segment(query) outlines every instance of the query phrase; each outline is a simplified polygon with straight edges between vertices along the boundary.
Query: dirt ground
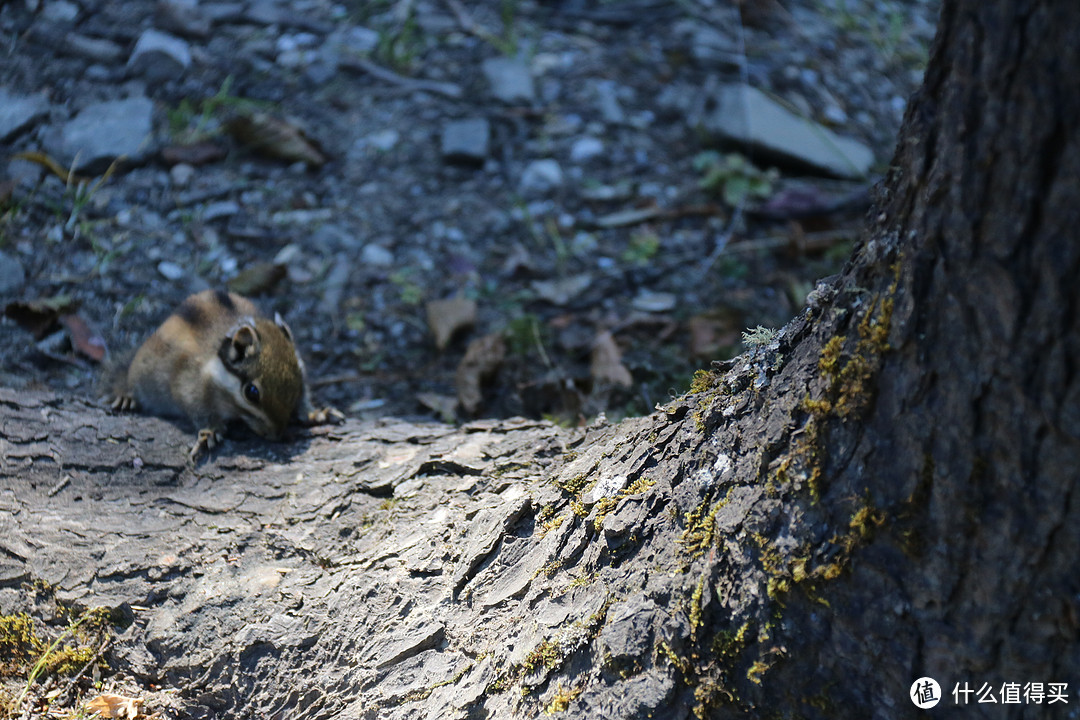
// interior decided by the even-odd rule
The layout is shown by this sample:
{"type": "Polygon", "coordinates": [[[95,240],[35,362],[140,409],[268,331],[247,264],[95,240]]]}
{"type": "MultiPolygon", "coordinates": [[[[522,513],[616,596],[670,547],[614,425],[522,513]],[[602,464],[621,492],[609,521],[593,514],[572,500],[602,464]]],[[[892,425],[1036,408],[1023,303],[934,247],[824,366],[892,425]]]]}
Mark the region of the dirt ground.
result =
{"type": "Polygon", "coordinates": [[[748,0],[742,3],[566,0],[340,2],[325,0],[165,3],[96,0],[15,0],[0,4],[0,87],[12,97],[44,96],[43,109],[0,144],[0,300],[9,312],[0,325],[0,387],[46,387],[85,397],[95,394],[97,335],[114,355],[139,343],[187,294],[210,286],[240,289],[292,323],[319,398],[353,416],[393,415],[409,417],[544,416],[574,425],[605,410],[610,418],[643,413],[687,388],[694,369],[739,352],[746,329],[781,326],[800,308],[817,279],[838,271],[857,237],[869,187],[887,166],[906,101],[921,79],[936,13],[936,2],[869,0],[748,0]],[[867,145],[876,158],[868,178],[840,181],[770,164],[741,147],[722,149],[743,156],[703,155],[718,145],[701,124],[719,84],[745,81],[814,123],[867,145]],[[103,101],[136,98],[152,101],[150,140],[122,162],[84,165],[73,179],[59,142],[83,110],[103,101]],[[149,27],[164,31],[178,43],[138,61],[136,47],[149,27]],[[464,152],[446,148],[458,120],[487,122],[464,152]],[[501,59],[528,72],[496,77],[501,59]],[[435,333],[450,335],[439,349],[435,333]]]}

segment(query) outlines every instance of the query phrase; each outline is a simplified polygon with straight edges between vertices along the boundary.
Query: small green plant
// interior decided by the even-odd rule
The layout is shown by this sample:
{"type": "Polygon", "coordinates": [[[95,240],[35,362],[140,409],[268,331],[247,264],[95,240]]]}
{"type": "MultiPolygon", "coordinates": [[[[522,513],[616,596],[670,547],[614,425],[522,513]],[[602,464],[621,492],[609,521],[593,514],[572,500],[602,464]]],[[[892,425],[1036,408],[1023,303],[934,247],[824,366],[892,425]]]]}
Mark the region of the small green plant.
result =
{"type": "Polygon", "coordinates": [[[401,302],[410,306],[417,306],[424,300],[424,291],[411,276],[413,274],[408,270],[400,270],[390,274],[389,281],[399,288],[401,302]]]}
{"type": "Polygon", "coordinates": [[[703,175],[698,186],[720,196],[726,204],[732,207],[739,206],[747,200],[765,198],[771,196],[775,184],[779,178],[779,173],[774,167],[763,172],[738,153],[722,154],[716,151],[710,150],[699,153],[693,160],[693,168],[703,175]]]}
{"type": "Polygon", "coordinates": [[[651,261],[660,249],[660,238],[656,233],[649,230],[639,230],[631,234],[628,245],[621,255],[622,260],[628,264],[645,265],[651,261]]]}
{"type": "Polygon", "coordinates": [[[423,39],[413,10],[398,27],[381,31],[373,54],[376,59],[397,70],[410,73],[422,49],[423,39]]]}
{"type": "Polygon", "coordinates": [[[538,346],[542,348],[544,340],[541,323],[536,315],[529,313],[525,313],[510,319],[504,332],[504,335],[510,354],[522,357],[527,356],[538,346]]]}
{"type": "Polygon", "coordinates": [[[176,108],[166,111],[171,136],[180,144],[192,144],[214,137],[220,132],[222,111],[228,108],[251,111],[263,107],[262,103],[231,95],[233,76],[229,75],[223,81],[217,92],[211,97],[198,101],[193,101],[186,98],[182,99],[176,108]]]}
{"type": "Polygon", "coordinates": [[[71,619],[67,627],[48,647],[35,630],[33,621],[27,614],[0,616],[0,669],[6,675],[17,674],[28,671],[26,680],[18,697],[12,700],[7,696],[0,704],[0,717],[14,717],[20,715],[24,703],[33,686],[43,675],[66,676],[75,676],[96,660],[97,652],[87,642],[87,636],[96,637],[107,631],[108,613],[102,607],[85,611],[78,619],[71,619]],[[30,660],[36,655],[37,659],[31,667],[30,660]]]}

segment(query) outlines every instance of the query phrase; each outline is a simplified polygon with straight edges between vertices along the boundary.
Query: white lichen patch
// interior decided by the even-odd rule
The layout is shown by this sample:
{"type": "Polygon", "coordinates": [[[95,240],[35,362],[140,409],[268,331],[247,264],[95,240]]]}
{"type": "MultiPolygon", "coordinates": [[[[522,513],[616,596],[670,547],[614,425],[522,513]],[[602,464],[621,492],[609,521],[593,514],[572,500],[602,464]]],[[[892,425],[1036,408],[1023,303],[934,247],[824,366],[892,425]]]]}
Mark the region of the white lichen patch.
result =
{"type": "Polygon", "coordinates": [[[585,503],[594,504],[605,498],[612,497],[625,488],[628,482],[628,477],[623,474],[617,474],[612,476],[602,477],[589,492],[585,495],[584,499],[585,503]]]}

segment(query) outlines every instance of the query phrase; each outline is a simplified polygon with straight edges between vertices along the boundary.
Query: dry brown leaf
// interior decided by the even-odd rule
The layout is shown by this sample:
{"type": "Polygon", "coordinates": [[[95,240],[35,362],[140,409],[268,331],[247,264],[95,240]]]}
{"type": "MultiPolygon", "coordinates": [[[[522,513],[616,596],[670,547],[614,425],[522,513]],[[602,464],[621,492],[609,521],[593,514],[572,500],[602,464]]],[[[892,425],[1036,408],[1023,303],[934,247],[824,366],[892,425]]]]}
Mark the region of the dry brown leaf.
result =
{"type": "Polygon", "coordinates": [[[301,161],[315,167],[325,164],[327,159],[315,142],[298,126],[288,121],[274,117],[266,113],[257,112],[249,115],[237,115],[228,122],[226,127],[230,134],[240,142],[262,154],[291,162],[301,161]]]}
{"type": "Polygon", "coordinates": [[[456,371],[455,384],[459,401],[466,412],[472,416],[479,408],[483,399],[483,386],[495,373],[501,365],[506,353],[505,342],[501,334],[489,334],[471,342],[456,371]]]}
{"type": "Polygon", "coordinates": [[[4,210],[8,208],[11,203],[11,201],[16,184],[16,180],[6,180],[4,181],[0,181],[0,210],[4,210]]]}
{"type": "Polygon", "coordinates": [[[588,273],[581,274],[555,280],[535,281],[531,283],[532,288],[540,298],[556,306],[565,306],[589,287],[592,283],[592,276],[588,273]]]}
{"type": "Polygon", "coordinates": [[[182,163],[194,166],[204,165],[224,158],[227,154],[226,147],[210,141],[202,141],[194,143],[181,145],[170,145],[161,150],[162,159],[168,164],[173,165],[182,163]]]}
{"type": "Polygon", "coordinates": [[[687,324],[690,334],[689,346],[690,356],[697,358],[720,358],[730,354],[729,350],[741,342],[741,330],[743,326],[742,314],[730,308],[716,308],[706,313],[692,317],[687,324]]]}
{"type": "Polygon", "coordinates": [[[4,311],[5,315],[25,330],[33,334],[36,341],[40,340],[54,331],[62,315],[74,313],[79,305],[70,296],[62,295],[53,297],[29,301],[17,301],[6,304],[4,311]]]}
{"type": "Polygon", "coordinates": [[[241,295],[257,295],[269,291],[281,281],[287,274],[286,268],[283,264],[263,262],[250,265],[226,284],[229,290],[241,295]]]}
{"type": "Polygon", "coordinates": [[[128,697],[116,694],[104,693],[86,702],[85,709],[91,713],[96,713],[103,718],[125,718],[129,720],[136,720],[142,716],[143,699],[128,697]]]}
{"type": "Polygon", "coordinates": [[[60,322],[67,330],[74,348],[88,358],[99,363],[104,359],[107,349],[105,341],[99,333],[94,332],[80,316],[72,314],[66,314],[59,318],[60,322]]]}
{"type": "Polygon", "coordinates": [[[607,329],[598,333],[593,343],[590,372],[595,383],[601,385],[615,385],[628,388],[634,383],[631,373],[621,361],[621,353],[611,333],[607,329]]]}
{"type": "Polygon", "coordinates": [[[475,301],[462,298],[451,298],[428,302],[426,308],[428,325],[434,337],[436,346],[439,350],[443,350],[457,332],[470,327],[475,323],[477,308],[475,301]]]}

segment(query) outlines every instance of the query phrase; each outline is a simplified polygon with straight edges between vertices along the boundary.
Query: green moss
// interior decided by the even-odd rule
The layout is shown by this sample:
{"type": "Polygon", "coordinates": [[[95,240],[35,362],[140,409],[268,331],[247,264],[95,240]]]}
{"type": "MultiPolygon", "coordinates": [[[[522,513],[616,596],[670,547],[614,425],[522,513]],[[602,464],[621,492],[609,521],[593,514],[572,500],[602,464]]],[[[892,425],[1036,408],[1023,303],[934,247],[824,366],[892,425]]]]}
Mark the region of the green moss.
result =
{"type": "Polygon", "coordinates": [[[807,394],[801,404],[801,409],[809,415],[816,417],[824,417],[831,413],[833,407],[830,401],[824,398],[814,399],[808,394],[807,394]]]}
{"type": "Polygon", "coordinates": [[[710,391],[718,385],[720,378],[715,372],[707,370],[700,369],[695,372],[691,381],[690,390],[691,393],[702,393],[710,391]]]}
{"type": "Polygon", "coordinates": [[[698,629],[701,625],[703,612],[702,599],[706,577],[706,572],[703,572],[690,598],[690,605],[689,618],[691,630],[691,637],[696,639],[698,629]]]}
{"type": "Polygon", "coordinates": [[[595,509],[596,514],[593,521],[593,527],[596,532],[601,532],[603,528],[603,522],[606,516],[614,509],[622,496],[617,495],[603,498],[596,504],[595,509]]]}
{"type": "Polygon", "coordinates": [[[660,641],[656,647],[657,655],[666,659],[690,682],[694,676],[694,672],[693,665],[685,658],[680,657],[671,647],[666,641],[660,641]]]}
{"type": "Polygon", "coordinates": [[[655,486],[656,481],[646,476],[641,476],[630,484],[624,491],[626,496],[643,493],[655,486]]]}
{"type": "Polygon", "coordinates": [[[591,471],[580,473],[567,480],[560,481],[556,481],[555,485],[569,494],[576,497],[580,495],[591,483],[589,477],[595,466],[591,471]]]}
{"type": "Polygon", "coordinates": [[[685,519],[686,527],[678,541],[693,558],[699,557],[712,547],[715,539],[715,519],[717,514],[727,503],[733,488],[729,488],[723,499],[711,504],[709,495],[695,508],[687,514],[685,519]]]}
{"type": "Polygon", "coordinates": [[[722,630],[714,636],[711,646],[712,651],[721,664],[729,666],[736,661],[746,646],[751,623],[745,622],[737,631],[722,630]]]}
{"type": "Polygon", "coordinates": [[[819,372],[823,375],[830,378],[835,378],[838,372],[838,366],[846,336],[834,336],[828,341],[823,349],[820,357],[818,363],[819,372]]]}
{"type": "Polygon", "coordinates": [[[32,658],[45,650],[46,645],[35,632],[33,620],[25,613],[0,616],[0,677],[23,673],[32,658]]]}
{"type": "Polygon", "coordinates": [[[849,527],[856,535],[858,540],[865,543],[872,539],[874,533],[885,521],[885,515],[874,507],[868,498],[865,504],[856,511],[849,522],[849,527]]]}
{"type": "Polygon", "coordinates": [[[769,669],[770,665],[759,659],[754,662],[747,672],[747,679],[759,685],[761,684],[761,676],[769,669]]]}
{"type": "MultiPolygon", "coordinates": [[[[425,700],[438,688],[456,684],[474,667],[474,663],[468,663],[451,678],[424,688],[412,691],[402,698],[401,703],[418,702],[425,700]]],[[[474,662],[479,662],[483,656],[478,656],[474,662]]]]}
{"type": "Polygon", "coordinates": [[[526,675],[531,674],[543,668],[554,670],[562,663],[563,658],[558,641],[544,640],[526,656],[521,665],[526,675]]]}
{"type": "Polygon", "coordinates": [[[93,661],[97,651],[90,647],[66,645],[54,650],[47,658],[44,667],[44,673],[62,676],[72,676],[76,674],[93,661]]]}
{"type": "Polygon", "coordinates": [[[503,692],[522,679],[543,669],[553,670],[558,668],[562,663],[564,658],[558,642],[546,639],[529,652],[521,663],[513,665],[501,672],[488,687],[487,692],[492,693],[503,692]]]}
{"type": "Polygon", "coordinates": [[[584,686],[576,688],[567,688],[560,682],[544,710],[545,714],[551,715],[564,712],[569,709],[570,704],[583,692],[584,686]]]}
{"type": "Polygon", "coordinates": [[[555,575],[562,566],[562,561],[558,558],[547,563],[537,570],[533,577],[543,575],[549,578],[555,575]]]}
{"type": "Polygon", "coordinates": [[[568,584],[568,588],[585,587],[592,583],[598,577],[598,573],[594,571],[594,572],[585,574],[574,579],[568,584]]]}
{"type": "Polygon", "coordinates": [[[593,524],[595,532],[601,532],[605,518],[618,504],[621,500],[629,496],[645,492],[655,485],[655,480],[642,476],[613,496],[603,498],[596,504],[595,509],[596,514],[593,524]]]}

